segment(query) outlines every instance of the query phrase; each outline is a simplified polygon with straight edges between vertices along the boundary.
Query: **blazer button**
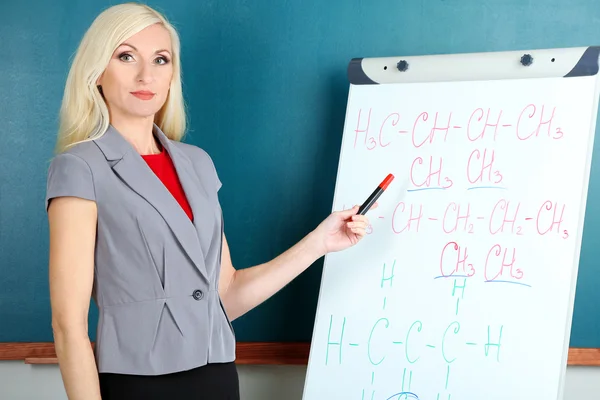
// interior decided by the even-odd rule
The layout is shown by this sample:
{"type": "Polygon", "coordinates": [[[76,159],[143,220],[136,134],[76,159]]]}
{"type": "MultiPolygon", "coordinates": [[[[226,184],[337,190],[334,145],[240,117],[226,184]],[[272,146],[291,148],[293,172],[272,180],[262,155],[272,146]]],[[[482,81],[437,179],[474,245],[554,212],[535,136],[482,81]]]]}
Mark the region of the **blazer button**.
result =
{"type": "Polygon", "coordinates": [[[197,289],[195,291],[194,289],[193,295],[192,295],[194,299],[198,301],[202,299],[203,297],[203,292],[201,290],[197,289]]]}

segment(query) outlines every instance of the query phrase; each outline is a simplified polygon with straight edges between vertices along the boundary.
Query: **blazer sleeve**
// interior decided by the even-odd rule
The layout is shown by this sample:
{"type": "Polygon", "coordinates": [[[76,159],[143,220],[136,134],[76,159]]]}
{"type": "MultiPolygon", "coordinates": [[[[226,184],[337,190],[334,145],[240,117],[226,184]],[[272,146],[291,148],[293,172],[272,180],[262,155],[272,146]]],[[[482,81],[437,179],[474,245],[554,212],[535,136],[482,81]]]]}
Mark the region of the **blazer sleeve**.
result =
{"type": "Polygon", "coordinates": [[[217,192],[221,188],[222,184],[222,183],[217,172],[215,165],[212,159],[211,157],[211,163],[214,175],[215,183],[217,192]]]}
{"type": "Polygon", "coordinates": [[[69,196],[77,197],[89,200],[96,200],[94,184],[92,172],[87,162],[80,157],[76,155],[68,153],[61,153],[54,158],[51,163],[48,172],[45,205],[47,211],[51,200],[56,197],[69,196]]]}
{"type": "Polygon", "coordinates": [[[198,173],[203,181],[210,183],[217,193],[222,186],[222,183],[217,172],[217,170],[211,156],[204,150],[196,146],[196,154],[194,162],[197,173],[198,173]]]}

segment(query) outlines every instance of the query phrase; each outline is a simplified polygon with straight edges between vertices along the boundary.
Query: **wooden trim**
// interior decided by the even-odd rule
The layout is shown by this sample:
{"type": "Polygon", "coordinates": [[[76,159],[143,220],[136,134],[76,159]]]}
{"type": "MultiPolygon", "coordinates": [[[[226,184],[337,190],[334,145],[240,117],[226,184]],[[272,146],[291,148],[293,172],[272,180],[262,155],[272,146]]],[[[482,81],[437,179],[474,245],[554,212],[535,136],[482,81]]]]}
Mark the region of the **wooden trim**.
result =
{"type": "Polygon", "coordinates": [[[237,343],[236,356],[236,364],[260,364],[264,365],[268,364],[283,365],[307,365],[310,347],[310,343],[304,343],[250,342],[242,342],[237,343]]]}
{"type": "Polygon", "coordinates": [[[568,358],[568,365],[591,366],[600,366],[600,348],[570,348],[568,358]]]}
{"type": "Polygon", "coordinates": [[[15,343],[0,343],[0,361],[7,360],[25,360],[29,359],[32,360],[52,358],[56,359],[56,355],[53,343],[24,343],[19,342],[15,343]]]}
{"type": "MultiPolygon", "coordinates": [[[[310,343],[266,342],[242,342],[237,344],[237,358],[236,363],[242,365],[307,365],[310,346],[310,343]]],[[[28,364],[56,364],[57,360],[53,343],[0,343],[0,360],[23,360],[28,364]]],[[[600,348],[570,348],[568,355],[568,366],[600,366],[600,348]]]]}

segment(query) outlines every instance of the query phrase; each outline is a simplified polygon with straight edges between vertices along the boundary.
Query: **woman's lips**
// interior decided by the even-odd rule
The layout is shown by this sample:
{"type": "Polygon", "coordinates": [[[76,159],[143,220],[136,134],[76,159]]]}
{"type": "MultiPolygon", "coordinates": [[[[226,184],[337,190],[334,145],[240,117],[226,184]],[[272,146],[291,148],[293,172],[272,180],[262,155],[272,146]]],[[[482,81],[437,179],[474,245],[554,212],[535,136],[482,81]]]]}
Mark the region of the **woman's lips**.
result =
{"type": "Polygon", "coordinates": [[[140,99],[144,100],[148,100],[152,99],[155,95],[154,93],[147,91],[139,91],[135,92],[131,92],[131,94],[140,99]]]}

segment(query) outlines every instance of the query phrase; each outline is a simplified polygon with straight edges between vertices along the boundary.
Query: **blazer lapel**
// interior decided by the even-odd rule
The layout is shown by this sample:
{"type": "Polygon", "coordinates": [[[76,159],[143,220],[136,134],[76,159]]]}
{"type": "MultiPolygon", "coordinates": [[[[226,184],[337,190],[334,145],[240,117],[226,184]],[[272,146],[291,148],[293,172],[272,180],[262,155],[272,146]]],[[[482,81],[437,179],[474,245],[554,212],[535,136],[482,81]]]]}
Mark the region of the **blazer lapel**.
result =
{"type": "MultiPolygon", "coordinates": [[[[110,163],[113,170],[121,179],[127,185],[155,208],[164,219],[181,245],[203,277],[208,283],[208,276],[204,258],[205,250],[200,243],[197,229],[176,200],[139,154],[130,144],[113,126],[109,124],[109,127],[103,136],[95,141],[110,163]]],[[[201,206],[200,197],[188,172],[180,152],[169,141],[169,140],[155,124],[154,131],[173,160],[175,166],[196,222],[196,213],[201,206]]]]}
{"type": "Polygon", "coordinates": [[[193,222],[203,255],[208,253],[216,218],[215,215],[215,207],[209,200],[209,196],[205,187],[199,178],[190,159],[187,154],[171,142],[158,127],[155,127],[155,131],[162,144],[168,151],[172,159],[184,191],[193,213],[193,222]]]}

